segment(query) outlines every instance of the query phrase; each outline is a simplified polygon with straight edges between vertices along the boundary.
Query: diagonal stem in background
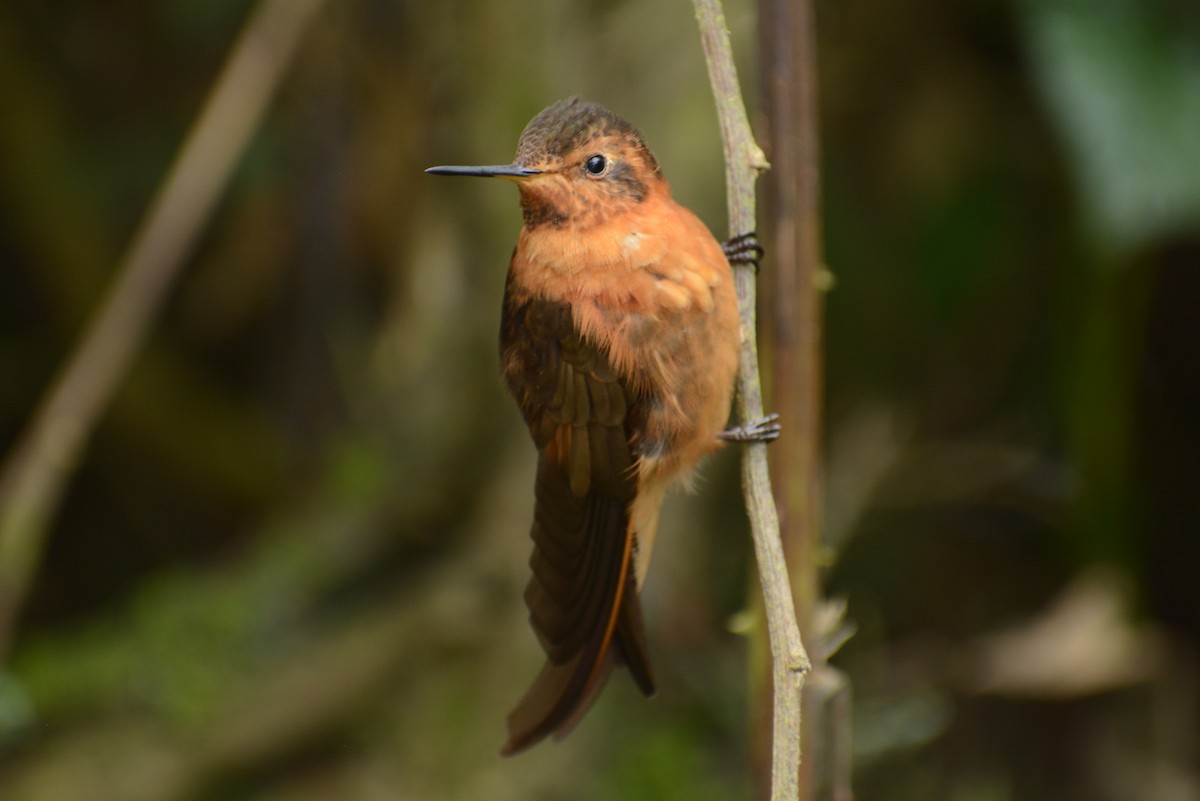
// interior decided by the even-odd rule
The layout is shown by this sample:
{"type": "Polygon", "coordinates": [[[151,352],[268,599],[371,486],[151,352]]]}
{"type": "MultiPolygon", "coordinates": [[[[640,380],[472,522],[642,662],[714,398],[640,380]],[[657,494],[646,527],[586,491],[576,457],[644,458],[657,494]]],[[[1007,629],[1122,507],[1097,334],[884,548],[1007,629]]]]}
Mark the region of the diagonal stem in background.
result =
{"type": "MultiPolygon", "coordinates": [[[[746,445],[742,468],[742,480],[763,594],[772,659],[774,692],[771,787],[771,801],[794,801],[798,798],[801,732],[801,696],[809,662],[797,623],[788,570],[781,541],[777,512],[771,488],[765,444],[746,445]]],[[[731,236],[756,230],[755,184],[759,172],[769,167],[750,129],[731,51],[728,32],[719,0],[693,0],[721,129],[725,152],[729,224],[731,236]]],[[[753,267],[742,265],[735,267],[743,340],[738,379],[738,414],[742,422],[762,418],[763,408],[756,339],[756,277],[753,267]]]]}
{"type": "Polygon", "coordinates": [[[251,14],[197,120],[118,266],[114,283],[74,351],[43,398],[0,471],[0,663],[6,656],[19,613],[38,563],[49,523],[92,431],[145,338],[165,296],[246,147],[322,0],[261,0],[251,14]]]}

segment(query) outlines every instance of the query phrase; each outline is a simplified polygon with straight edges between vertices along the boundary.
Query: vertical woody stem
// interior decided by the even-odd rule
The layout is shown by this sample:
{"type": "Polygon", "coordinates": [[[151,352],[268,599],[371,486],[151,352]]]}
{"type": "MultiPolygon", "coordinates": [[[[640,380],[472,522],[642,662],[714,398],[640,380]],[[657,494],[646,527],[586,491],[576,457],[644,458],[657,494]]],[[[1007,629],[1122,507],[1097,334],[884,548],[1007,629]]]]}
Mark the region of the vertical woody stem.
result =
{"type": "MultiPolygon", "coordinates": [[[[743,488],[750,520],[764,601],[772,659],[774,694],[772,752],[771,801],[795,801],[798,797],[801,727],[801,695],[809,663],[797,623],[789,576],[779,532],[779,522],[772,492],[765,444],[747,444],[742,467],[743,488]]],[[[769,167],[751,132],[740,90],[720,0],[693,0],[722,133],[725,155],[729,223],[732,236],[756,230],[755,182],[759,173],[769,167]]],[[[735,268],[743,340],[738,375],[738,415],[744,423],[764,416],[756,340],[756,278],[754,268],[742,264],[735,268]]]]}
{"type": "MultiPolygon", "coordinates": [[[[782,427],[789,434],[770,449],[770,465],[779,490],[777,505],[802,637],[810,646],[820,641],[814,629],[820,598],[821,469],[820,458],[823,371],[821,355],[823,294],[831,279],[822,259],[816,41],[814,0],[757,0],[761,97],[766,125],[760,133],[775,168],[766,188],[766,213],[760,229],[771,246],[770,270],[764,271],[763,339],[770,354],[771,388],[767,404],[780,413],[782,427]]],[[[823,647],[814,647],[812,672],[805,686],[803,748],[807,757],[799,778],[803,798],[846,798],[850,796],[845,743],[848,729],[849,682],[826,663],[823,647]]]]}

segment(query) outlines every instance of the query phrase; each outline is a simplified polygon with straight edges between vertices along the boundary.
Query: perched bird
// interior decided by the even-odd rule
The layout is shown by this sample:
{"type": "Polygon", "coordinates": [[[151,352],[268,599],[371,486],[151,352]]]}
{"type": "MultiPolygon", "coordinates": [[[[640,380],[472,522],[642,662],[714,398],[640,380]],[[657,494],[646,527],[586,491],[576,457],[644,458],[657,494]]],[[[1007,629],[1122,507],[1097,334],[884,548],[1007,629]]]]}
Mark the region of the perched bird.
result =
{"type": "Polygon", "coordinates": [[[525,594],[531,621],[548,661],[508,719],[509,738],[501,753],[513,755],[553,733],[562,737],[584,716],[615,664],[624,664],[646,696],[655,692],[639,600],[665,492],[672,483],[686,481],[699,461],[726,440],[770,440],[779,434],[773,418],[726,432],[741,340],[731,260],[755,261],[761,252],[751,234],[723,247],[694,214],[673,200],[657,161],[635,128],[600,105],[573,98],[552,105],[533,118],[521,135],[513,165],[429,168],[430,173],[504,178],[517,182],[524,224],[509,266],[502,312],[500,351],[503,378],[520,408],[539,453],[535,487],[533,575],[525,594]]]}

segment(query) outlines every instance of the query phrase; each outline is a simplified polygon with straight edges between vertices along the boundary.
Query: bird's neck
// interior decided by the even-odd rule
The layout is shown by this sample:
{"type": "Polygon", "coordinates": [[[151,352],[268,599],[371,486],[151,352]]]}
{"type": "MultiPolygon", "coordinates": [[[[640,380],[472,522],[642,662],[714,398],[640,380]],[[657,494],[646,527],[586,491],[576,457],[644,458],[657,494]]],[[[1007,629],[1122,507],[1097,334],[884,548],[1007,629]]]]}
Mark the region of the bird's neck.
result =
{"type": "Polygon", "coordinates": [[[638,182],[639,192],[582,193],[560,176],[541,179],[536,187],[519,185],[522,214],[525,228],[531,230],[546,228],[567,230],[576,235],[589,235],[593,229],[614,223],[620,224],[625,217],[636,217],[645,213],[643,206],[656,200],[669,199],[670,193],[667,183],[660,178],[647,182],[638,182]]]}
{"type": "Polygon", "coordinates": [[[603,215],[589,216],[581,227],[579,218],[570,218],[563,224],[526,224],[521,230],[512,267],[514,283],[532,295],[568,302],[599,298],[615,293],[626,293],[641,269],[659,259],[651,223],[656,202],[648,199],[634,209],[605,209],[603,215]]]}

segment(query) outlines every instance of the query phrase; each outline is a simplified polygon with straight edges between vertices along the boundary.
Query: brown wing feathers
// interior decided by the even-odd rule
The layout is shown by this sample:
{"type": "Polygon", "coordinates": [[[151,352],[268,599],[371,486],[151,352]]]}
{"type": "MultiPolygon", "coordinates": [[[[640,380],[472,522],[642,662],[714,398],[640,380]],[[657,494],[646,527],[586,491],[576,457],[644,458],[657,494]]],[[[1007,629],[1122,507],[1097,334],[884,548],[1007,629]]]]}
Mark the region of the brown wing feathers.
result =
{"type": "Polygon", "coordinates": [[[633,533],[629,526],[629,508],[637,489],[629,427],[639,400],[620,379],[601,352],[578,335],[567,307],[539,299],[517,303],[509,296],[506,302],[501,344],[503,372],[540,450],[535,490],[533,574],[525,595],[533,627],[547,656],[546,665],[509,718],[510,738],[503,753],[516,753],[552,733],[565,734],[586,711],[616,661],[627,663],[638,685],[647,695],[654,691],[632,565],[633,533]]]}

